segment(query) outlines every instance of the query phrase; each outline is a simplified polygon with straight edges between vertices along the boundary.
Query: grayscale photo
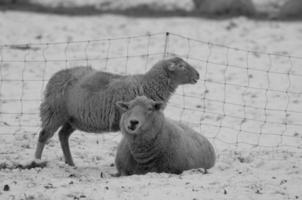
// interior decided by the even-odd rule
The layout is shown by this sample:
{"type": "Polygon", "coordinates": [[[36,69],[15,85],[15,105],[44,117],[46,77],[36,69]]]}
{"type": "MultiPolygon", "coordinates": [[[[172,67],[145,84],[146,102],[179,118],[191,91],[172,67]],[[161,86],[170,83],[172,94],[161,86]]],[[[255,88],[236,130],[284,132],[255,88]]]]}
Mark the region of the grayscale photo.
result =
{"type": "Polygon", "coordinates": [[[0,200],[271,200],[298,200],[302,198],[302,0],[95,0],[0,0],[0,200]]]}

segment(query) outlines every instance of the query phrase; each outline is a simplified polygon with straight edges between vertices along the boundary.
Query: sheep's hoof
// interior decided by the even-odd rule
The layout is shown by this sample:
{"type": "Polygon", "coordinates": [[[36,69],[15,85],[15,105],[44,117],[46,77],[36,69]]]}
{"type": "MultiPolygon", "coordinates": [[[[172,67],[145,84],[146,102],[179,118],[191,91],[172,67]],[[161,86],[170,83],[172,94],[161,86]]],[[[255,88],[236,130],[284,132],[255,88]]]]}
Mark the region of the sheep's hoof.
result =
{"type": "Polygon", "coordinates": [[[64,162],[64,167],[72,168],[73,169],[77,169],[78,167],[73,164],[70,164],[66,162],[64,162]]]}
{"type": "Polygon", "coordinates": [[[43,168],[47,166],[47,161],[44,161],[36,159],[28,163],[24,164],[18,164],[17,163],[16,168],[23,169],[41,168],[43,168]]]}
{"type": "Polygon", "coordinates": [[[205,168],[203,174],[208,174],[208,170],[206,169],[205,168]]]}
{"type": "Polygon", "coordinates": [[[64,163],[70,167],[77,168],[74,163],[68,163],[66,162],[64,163]]]}

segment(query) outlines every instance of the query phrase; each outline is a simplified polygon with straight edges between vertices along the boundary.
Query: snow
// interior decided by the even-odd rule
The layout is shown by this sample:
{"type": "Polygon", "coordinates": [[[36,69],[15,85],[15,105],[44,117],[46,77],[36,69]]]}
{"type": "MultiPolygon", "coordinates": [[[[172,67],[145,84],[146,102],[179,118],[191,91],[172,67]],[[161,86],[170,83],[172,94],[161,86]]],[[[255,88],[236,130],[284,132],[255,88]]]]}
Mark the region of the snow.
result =
{"type": "Polygon", "coordinates": [[[39,130],[38,108],[47,79],[55,72],[62,68],[88,64],[98,69],[121,73],[142,73],[163,57],[166,31],[188,37],[182,38],[171,33],[166,53],[182,55],[199,70],[202,79],[195,85],[190,85],[180,88],[171,100],[165,114],[174,119],[184,121],[210,139],[215,146],[218,155],[216,165],[206,175],[197,170],[187,171],[180,175],[150,173],[144,176],[112,177],[116,170],[113,164],[116,149],[121,137],[119,132],[95,135],[76,131],[71,137],[71,150],[77,167],[73,168],[64,164],[57,136],[50,140],[43,153],[43,160],[49,161],[45,168],[22,169],[0,169],[0,199],[216,199],[301,199],[302,169],[302,158],[301,153],[302,131],[301,126],[292,126],[301,122],[301,77],[292,75],[302,74],[302,60],[293,58],[289,59],[287,55],[301,57],[302,41],[302,22],[255,21],[242,17],[219,20],[185,17],[149,18],[138,18],[110,15],[88,16],[64,16],[7,11],[0,13],[1,44],[71,42],[54,45],[31,45],[31,49],[16,47],[2,47],[0,52],[1,58],[0,109],[2,113],[0,117],[0,164],[26,163],[32,160],[39,130]],[[127,39],[92,41],[103,38],[111,38],[151,34],[150,37],[138,37],[127,39]],[[248,52],[214,45],[216,44],[252,50],[248,52]],[[281,54],[286,57],[259,53],[253,51],[281,54]],[[238,104],[240,106],[218,103],[224,101],[238,104]],[[238,85],[225,87],[218,82],[238,85]],[[75,44],[71,41],[91,41],[75,44]],[[247,84],[249,79],[249,88],[241,87],[247,84]],[[242,123],[243,118],[252,119],[242,123]],[[27,62],[36,59],[42,62],[27,62]],[[79,57],[82,61],[71,61],[79,57]],[[257,134],[246,134],[247,130],[257,134]],[[274,111],[268,109],[279,109],[283,111],[274,111]],[[277,89],[284,92],[271,92],[277,89]],[[284,93],[291,91],[299,94],[284,93]],[[279,123],[271,125],[270,121],[279,123]],[[251,87],[265,89],[258,90],[251,87]],[[255,110],[252,106],[260,108],[255,110]],[[236,68],[230,65],[244,68],[236,68]],[[150,56],[139,56],[146,54],[150,56]]]}

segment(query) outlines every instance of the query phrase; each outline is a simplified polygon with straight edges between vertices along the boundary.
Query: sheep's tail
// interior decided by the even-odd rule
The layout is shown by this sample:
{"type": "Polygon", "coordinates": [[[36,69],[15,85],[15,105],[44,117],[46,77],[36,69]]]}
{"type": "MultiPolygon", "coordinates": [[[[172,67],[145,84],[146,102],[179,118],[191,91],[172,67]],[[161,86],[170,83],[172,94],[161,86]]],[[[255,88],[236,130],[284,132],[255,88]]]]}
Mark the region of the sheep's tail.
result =
{"type": "Polygon", "coordinates": [[[63,116],[47,102],[45,100],[40,106],[40,115],[42,126],[42,128],[47,130],[49,131],[53,131],[60,127],[64,122],[63,121],[64,116],[63,116]]]}

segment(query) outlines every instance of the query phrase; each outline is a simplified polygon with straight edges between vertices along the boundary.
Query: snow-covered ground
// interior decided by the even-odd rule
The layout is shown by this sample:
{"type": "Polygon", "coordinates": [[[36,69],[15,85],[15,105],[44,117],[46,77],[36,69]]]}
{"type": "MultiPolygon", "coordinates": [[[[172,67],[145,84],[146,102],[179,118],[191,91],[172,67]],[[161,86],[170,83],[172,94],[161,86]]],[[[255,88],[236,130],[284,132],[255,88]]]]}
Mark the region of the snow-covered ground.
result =
{"type": "Polygon", "coordinates": [[[154,18],[137,18],[110,15],[88,16],[61,16],[8,11],[0,13],[0,44],[45,43],[26,46],[7,45],[1,46],[0,97],[0,164],[24,163],[32,160],[39,130],[38,108],[46,82],[53,73],[59,70],[76,65],[91,65],[98,69],[120,73],[143,73],[155,62],[163,57],[166,48],[166,53],[180,55],[197,68],[201,75],[201,80],[195,85],[184,86],[178,90],[171,100],[165,112],[167,116],[183,121],[212,140],[218,154],[216,166],[205,175],[197,170],[185,172],[181,175],[157,174],[151,173],[146,175],[115,178],[109,175],[116,172],[113,164],[116,148],[121,136],[119,132],[99,135],[87,134],[77,131],[71,137],[71,149],[77,168],[72,168],[64,164],[57,136],[51,139],[43,154],[43,159],[48,161],[48,165],[43,169],[37,168],[28,170],[14,169],[0,169],[0,199],[243,199],[301,199],[302,169],[302,127],[301,78],[302,74],[302,22],[253,21],[242,17],[223,20],[208,20],[200,18],[180,17],[154,18]],[[165,31],[173,33],[166,40],[165,31]],[[140,37],[124,37],[130,35],[143,35],[140,37]],[[117,38],[121,38],[113,40],[101,38],[117,38]],[[85,41],[76,43],[72,41],[85,41]]]}

